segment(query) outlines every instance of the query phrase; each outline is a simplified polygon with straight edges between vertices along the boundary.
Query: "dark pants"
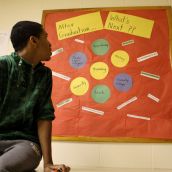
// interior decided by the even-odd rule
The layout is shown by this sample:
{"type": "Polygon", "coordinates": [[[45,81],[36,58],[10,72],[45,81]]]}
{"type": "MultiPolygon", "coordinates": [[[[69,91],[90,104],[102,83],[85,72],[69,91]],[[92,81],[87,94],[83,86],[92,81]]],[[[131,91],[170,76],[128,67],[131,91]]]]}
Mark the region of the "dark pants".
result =
{"type": "Polygon", "coordinates": [[[0,139],[0,172],[31,172],[38,166],[42,156],[40,146],[30,141],[24,140],[5,140],[1,141],[0,139]]]}

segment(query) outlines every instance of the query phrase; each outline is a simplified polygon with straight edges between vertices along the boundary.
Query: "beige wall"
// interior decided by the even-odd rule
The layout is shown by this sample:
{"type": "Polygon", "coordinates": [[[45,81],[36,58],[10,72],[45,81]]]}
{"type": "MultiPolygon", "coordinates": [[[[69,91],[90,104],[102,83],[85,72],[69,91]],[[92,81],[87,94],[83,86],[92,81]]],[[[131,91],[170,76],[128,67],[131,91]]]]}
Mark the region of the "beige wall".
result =
{"type": "MultiPolygon", "coordinates": [[[[139,168],[167,168],[172,169],[172,144],[143,144],[121,143],[88,143],[66,142],[53,142],[53,157],[55,162],[62,163],[66,163],[73,167],[106,167],[139,168]]],[[[32,20],[40,22],[41,21],[42,11],[44,9],[85,8],[92,7],[105,7],[128,6],[163,6],[172,5],[172,0],[28,0],[30,1],[22,0],[0,0],[0,32],[5,31],[10,32],[10,28],[16,21],[21,20],[32,20]]],[[[8,52],[12,51],[12,47],[9,41],[8,52]]]]}

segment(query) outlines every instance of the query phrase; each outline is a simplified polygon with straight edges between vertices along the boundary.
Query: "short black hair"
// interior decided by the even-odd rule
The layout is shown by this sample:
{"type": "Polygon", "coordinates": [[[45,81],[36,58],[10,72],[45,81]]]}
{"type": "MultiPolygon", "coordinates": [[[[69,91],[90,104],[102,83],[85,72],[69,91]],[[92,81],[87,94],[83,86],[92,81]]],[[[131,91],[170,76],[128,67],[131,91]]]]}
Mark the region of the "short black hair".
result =
{"type": "Polygon", "coordinates": [[[16,52],[22,50],[27,44],[28,40],[30,36],[34,36],[39,38],[42,32],[43,32],[43,28],[41,24],[36,22],[30,21],[20,21],[16,23],[12,28],[10,37],[13,47],[15,51],[16,52]]]}

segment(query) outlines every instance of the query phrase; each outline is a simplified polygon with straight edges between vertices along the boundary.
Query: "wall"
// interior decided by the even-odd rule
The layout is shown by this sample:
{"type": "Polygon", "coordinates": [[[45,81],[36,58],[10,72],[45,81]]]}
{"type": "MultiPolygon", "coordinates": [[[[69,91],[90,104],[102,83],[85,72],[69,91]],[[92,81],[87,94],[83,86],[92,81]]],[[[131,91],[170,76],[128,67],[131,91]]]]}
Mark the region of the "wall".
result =
{"type": "MultiPolygon", "coordinates": [[[[172,144],[156,144],[148,143],[150,144],[136,143],[101,143],[67,142],[61,142],[55,141],[52,143],[53,149],[53,157],[55,162],[62,163],[66,163],[73,167],[111,167],[134,168],[167,168],[172,169],[172,144]]],[[[32,20],[40,22],[42,15],[42,9],[57,9],[78,8],[101,7],[131,6],[163,6],[172,5],[172,0],[107,0],[109,1],[101,0],[37,0],[32,0],[28,1],[20,0],[0,0],[0,32],[5,31],[9,32],[12,25],[19,20],[32,20]]],[[[8,52],[12,51],[12,47],[9,41],[8,48],[8,52]]]]}

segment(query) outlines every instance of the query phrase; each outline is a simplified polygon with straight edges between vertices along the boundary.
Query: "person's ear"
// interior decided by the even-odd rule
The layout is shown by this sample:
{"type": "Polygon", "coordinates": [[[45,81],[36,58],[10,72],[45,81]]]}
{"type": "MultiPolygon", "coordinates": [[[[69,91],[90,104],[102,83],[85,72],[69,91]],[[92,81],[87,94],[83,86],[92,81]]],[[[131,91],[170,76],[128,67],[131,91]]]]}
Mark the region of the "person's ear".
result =
{"type": "Polygon", "coordinates": [[[32,46],[36,48],[38,44],[39,40],[38,38],[34,36],[30,36],[29,41],[32,46]]]}

